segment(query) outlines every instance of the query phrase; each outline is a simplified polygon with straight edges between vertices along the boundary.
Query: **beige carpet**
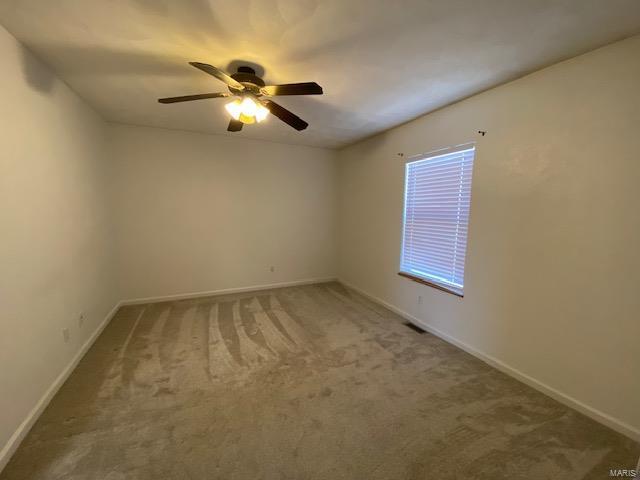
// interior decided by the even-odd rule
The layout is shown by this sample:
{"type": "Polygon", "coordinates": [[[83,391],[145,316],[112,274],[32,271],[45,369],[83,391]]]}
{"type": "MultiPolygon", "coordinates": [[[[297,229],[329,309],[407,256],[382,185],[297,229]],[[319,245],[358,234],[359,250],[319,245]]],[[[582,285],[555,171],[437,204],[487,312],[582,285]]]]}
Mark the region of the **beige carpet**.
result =
{"type": "Polygon", "coordinates": [[[403,319],[334,283],[122,308],[51,403],[1,475],[1,480],[18,479],[156,479],[296,479],[385,479],[605,479],[610,468],[635,468],[639,445],[510,378],[430,334],[419,334],[403,324],[403,319]]]}

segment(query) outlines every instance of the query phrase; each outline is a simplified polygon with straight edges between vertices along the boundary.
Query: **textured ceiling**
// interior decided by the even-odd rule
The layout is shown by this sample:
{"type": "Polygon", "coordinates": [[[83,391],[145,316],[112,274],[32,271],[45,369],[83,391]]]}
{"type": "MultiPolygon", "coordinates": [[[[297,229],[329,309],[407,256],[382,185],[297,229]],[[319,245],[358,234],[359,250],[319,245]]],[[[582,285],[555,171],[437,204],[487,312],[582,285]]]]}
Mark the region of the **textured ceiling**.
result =
{"type": "Polygon", "coordinates": [[[640,0],[230,0],[0,0],[0,23],[41,58],[82,97],[110,121],[223,134],[228,121],[223,99],[167,105],[157,104],[156,98],[224,90],[225,85],[188,65],[187,61],[199,61],[225,68],[242,60],[262,66],[267,83],[315,81],[324,86],[325,96],[282,97],[277,101],[311,123],[307,131],[297,132],[271,116],[264,124],[246,127],[238,136],[326,147],[343,146],[450,103],[558,61],[640,32],[640,0]]]}

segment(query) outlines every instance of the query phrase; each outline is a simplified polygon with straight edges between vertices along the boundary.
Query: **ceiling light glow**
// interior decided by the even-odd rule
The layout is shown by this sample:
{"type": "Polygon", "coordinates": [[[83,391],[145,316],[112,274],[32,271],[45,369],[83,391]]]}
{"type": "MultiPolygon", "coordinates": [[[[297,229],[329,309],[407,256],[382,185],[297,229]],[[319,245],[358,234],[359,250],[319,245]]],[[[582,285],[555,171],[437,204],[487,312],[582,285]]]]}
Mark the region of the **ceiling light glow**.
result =
{"type": "Polygon", "coordinates": [[[243,100],[238,99],[225,105],[225,107],[229,114],[236,120],[238,120],[246,124],[250,124],[263,121],[267,117],[269,110],[262,105],[258,103],[252,98],[247,96],[242,99],[243,100]]]}

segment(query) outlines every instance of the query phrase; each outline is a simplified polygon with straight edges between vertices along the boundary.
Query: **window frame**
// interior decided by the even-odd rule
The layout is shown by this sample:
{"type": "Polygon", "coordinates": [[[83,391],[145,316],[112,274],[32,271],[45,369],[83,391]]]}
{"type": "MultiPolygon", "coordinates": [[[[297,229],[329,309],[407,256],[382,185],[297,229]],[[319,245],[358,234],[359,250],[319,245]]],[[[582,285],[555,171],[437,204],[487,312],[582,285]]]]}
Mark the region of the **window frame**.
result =
{"type": "MultiPolygon", "coordinates": [[[[444,281],[441,282],[434,278],[420,276],[413,272],[409,272],[403,269],[405,250],[405,236],[406,225],[408,182],[409,178],[408,173],[408,165],[416,162],[473,149],[473,157],[471,179],[470,194],[473,187],[473,168],[475,165],[477,150],[475,141],[467,143],[431,151],[411,156],[407,158],[403,165],[404,169],[404,185],[400,257],[398,275],[413,281],[454,295],[461,298],[464,298],[464,284],[459,288],[444,281]]],[[[465,249],[465,257],[464,262],[466,268],[466,259],[468,246],[471,203],[471,198],[469,201],[469,217],[467,221],[467,235],[465,249]]],[[[463,269],[463,274],[466,273],[463,269]]]]}

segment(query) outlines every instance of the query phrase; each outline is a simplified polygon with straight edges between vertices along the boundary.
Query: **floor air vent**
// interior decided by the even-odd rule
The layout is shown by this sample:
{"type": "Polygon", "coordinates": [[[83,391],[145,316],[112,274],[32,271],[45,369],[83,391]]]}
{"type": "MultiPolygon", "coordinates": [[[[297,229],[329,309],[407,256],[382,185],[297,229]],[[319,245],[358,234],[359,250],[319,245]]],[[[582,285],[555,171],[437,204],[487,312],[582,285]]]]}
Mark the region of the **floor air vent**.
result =
{"type": "Polygon", "coordinates": [[[410,322],[405,322],[404,325],[419,334],[424,334],[425,332],[425,330],[424,330],[410,322]]]}

